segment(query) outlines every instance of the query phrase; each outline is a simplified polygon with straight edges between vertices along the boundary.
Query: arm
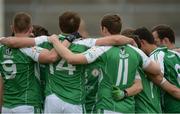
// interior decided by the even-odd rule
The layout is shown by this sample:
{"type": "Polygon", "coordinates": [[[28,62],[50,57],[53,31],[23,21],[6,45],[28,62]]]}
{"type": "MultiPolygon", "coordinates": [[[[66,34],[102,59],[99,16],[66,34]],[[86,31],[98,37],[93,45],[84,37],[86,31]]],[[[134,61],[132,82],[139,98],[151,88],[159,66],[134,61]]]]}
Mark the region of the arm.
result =
{"type": "Polygon", "coordinates": [[[53,44],[53,45],[59,55],[67,61],[68,63],[73,64],[85,64],[94,62],[98,57],[111,48],[110,46],[108,47],[109,46],[105,47],[101,46],[102,47],[94,47],[88,50],[82,54],[83,53],[79,54],[75,54],[73,53],[68,49],[61,44],[61,42],[58,42],[60,41],[56,39],[58,38],[52,37],[48,40],[53,44]]]}
{"type": "Polygon", "coordinates": [[[56,51],[54,50],[56,49],[51,49],[50,51],[46,49],[43,49],[40,53],[38,58],[38,62],[44,64],[48,63],[52,63],[58,60],[59,58],[59,57],[56,51]]]}
{"type": "Polygon", "coordinates": [[[148,75],[148,76],[153,82],[159,86],[165,91],[169,93],[171,95],[177,99],[180,99],[180,89],[175,86],[167,81],[164,77],[163,79],[163,74],[161,72],[160,68],[158,68],[160,66],[154,62],[150,64],[145,70],[148,75]],[[156,69],[157,68],[159,69],[159,71],[156,69]]]}
{"type": "Polygon", "coordinates": [[[0,78],[0,114],[1,112],[3,101],[3,80],[1,75],[0,78]]]}
{"type": "Polygon", "coordinates": [[[119,45],[130,44],[134,45],[135,43],[135,41],[131,38],[125,37],[127,36],[119,35],[111,35],[113,36],[108,36],[100,38],[98,38],[95,44],[95,45],[100,46],[102,46],[105,45],[103,46],[107,45],[105,46],[110,45],[119,45]]]}
{"type": "Polygon", "coordinates": [[[142,85],[140,76],[138,72],[136,74],[136,78],[133,85],[128,88],[124,90],[122,90],[118,87],[117,86],[113,86],[113,88],[112,95],[114,100],[117,101],[121,100],[127,97],[134,96],[141,92],[143,88],[142,85]]]}
{"type": "Polygon", "coordinates": [[[89,38],[73,42],[74,44],[78,44],[83,45],[88,47],[99,46],[104,46],[119,45],[130,44],[134,45],[136,44],[134,40],[131,38],[126,37],[121,35],[110,35],[112,36],[101,37],[97,39],[91,38],[89,38]]]}
{"type": "Polygon", "coordinates": [[[66,59],[67,62],[71,64],[87,64],[88,63],[84,55],[82,54],[75,54],[73,53],[68,49],[64,46],[63,45],[57,38],[53,37],[52,39],[52,36],[50,40],[49,38],[50,41],[53,45],[56,51],[62,58],[66,59]]]}
{"type": "Polygon", "coordinates": [[[21,48],[20,51],[28,56],[32,59],[37,62],[44,63],[50,63],[55,62],[58,58],[58,56],[55,50],[53,48],[50,52],[49,50],[38,47],[33,47],[29,48],[21,48]]]}
{"type": "Polygon", "coordinates": [[[48,42],[48,37],[46,36],[41,36],[39,37],[34,38],[24,37],[20,37],[22,38],[15,37],[1,38],[0,41],[1,44],[6,45],[9,47],[14,48],[19,48],[28,47],[32,47],[36,45],[38,45],[44,42],[48,42]]]}
{"type": "Polygon", "coordinates": [[[141,79],[135,79],[134,84],[130,87],[126,89],[128,96],[132,96],[136,95],[142,91],[143,89],[142,82],[141,84],[141,79]]]}

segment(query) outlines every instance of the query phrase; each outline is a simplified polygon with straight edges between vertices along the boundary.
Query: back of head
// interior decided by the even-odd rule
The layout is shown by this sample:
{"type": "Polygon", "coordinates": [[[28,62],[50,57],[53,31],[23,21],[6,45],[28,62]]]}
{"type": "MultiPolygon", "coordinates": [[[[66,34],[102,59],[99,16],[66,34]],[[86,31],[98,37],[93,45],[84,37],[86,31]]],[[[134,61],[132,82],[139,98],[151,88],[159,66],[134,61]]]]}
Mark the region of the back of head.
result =
{"type": "Polygon", "coordinates": [[[59,26],[62,32],[65,33],[69,34],[72,33],[77,32],[79,28],[80,24],[80,19],[81,21],[79,14],[74,12],[66,11],[68,12],[64,12],[60,17],[59,15],[59,26]]]}
{"type": "Polygon", "coordinates": [[[115,14],[107,14],[109,15],[105,15],[102,19],[101,21],[101,25],[102,27],[106,27],[109,33],[114,34],[120,34],[122,26],[122,24],[120,16],[119,16],[115,14]]]}
{"type": "Polygon", "coordinates": [[[14,32],[17,33],[25,33],[32,27],[31,16],[28,14],[23,12],[19,12],[21,13],[18,13],[14,16],[13,23],[14,32]]]}
{"type": "Polygon", "coordinates": [[[121,32],[121,35],[123,35],[127,37],[132,38],[136,43],[139,49],[140,47],[141,49],[141,45],[140,40],[138,36],[134,34],[135,29],[129,28],[124,30],[121,32]]]}
{"type": "Polygon", "coordinates": [[[133,35],[135,30],[136,29],[129,28],[124,30],[121,32],[121,35],[127,36],[128,38],[129,35],[133,35]]]}
{"type": "Polygon", "coordinates": [[[152,32],[155,32],[156,31],[158,35],[158,36],[162,41],[164,38],[168,38],[171,43],[175,43],[175,34],[173,30],[167,25],[159,25],[155,26],[152,30],[152,32]]]}
{"type": "Polygon", "coordinates": [[[44,35],[49,36],[48,30],[41,26],[37,25],[33,25],[33,31],[32,32],[34,36],[35,37],[44,35]]]}
{"type": "Polygon", "coordinates": [[[154,44],[154,39],[151,33],[147,28],[143,27],[139,28],[134,31],[134,34],[138,36],[140,40],[144,40],[148,42],[150,44],[154,44]]]}

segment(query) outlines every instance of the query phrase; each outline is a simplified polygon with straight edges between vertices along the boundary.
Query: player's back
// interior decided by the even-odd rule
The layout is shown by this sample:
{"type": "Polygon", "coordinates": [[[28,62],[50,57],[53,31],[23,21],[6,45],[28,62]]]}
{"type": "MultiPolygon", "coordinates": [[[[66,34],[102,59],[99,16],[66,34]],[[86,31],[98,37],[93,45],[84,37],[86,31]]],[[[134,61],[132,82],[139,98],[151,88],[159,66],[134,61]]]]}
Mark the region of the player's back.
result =
{"type": "Polygon", "coordinates": [[[12,49],[5,46],[1,46],[0,49],[0,63],[1,63],[0,67],[1,73],[3,77],[4,81],[4,97],[3,99],[5,108],[6,107],[10,107],[8,108],[14,107],[20,105],[25,105],[40,106],[41,100],[40,86],[38,81],[36,77],[35,78],[34,66],[34,62],[31,58],[24,54],[22,50],[20,49],[12,49]]]}
{"type": "MultiPolygon", "coordinates": [[[[61,99],[66,102],[73,104],[80,104],[84,103],[85,95],[85,84],[84,65],[73,65],[66,63],[68,62],[63,59],[61,59],[50,65],[46,65],[46,69],[49,69],[47,74],[46,77],[46,83],[45,92],[46,96],[47,96],[54,93],[56,95],[61,99]]],[[[82,45],[76,44],[71,44],[69,47],[70,50],[74,53],[81,53],[87,50],[87,47],[82,45]]],[[[42,47],[50,49],[54,48],[53,47],[50,43],[47,43],[42,46],[42,47]]],[[[58,35],[60,36],[59,39],[62,40],[63,40],[65,36],[63,35],[58,35]]]]}
{"type": "Polygon", "coordinates": [[[143,61],[143,56],[142,51],[134,47],[129,45],[124,45],[126,46],[113,47],[103,54],[100,58],[100,60],[104,63],[103,75],[102,79],[99,85],[98,94],[98,98],[99,100],[97,105],[97,109],[111,110],[112,111],[118,112],[133,113],[135,108],[134,101],[134,97],[128,97],[120,101],[114,101],[112,98],[112,85],[116,85],[117,86],[122,90],[123,90],[133,85],[135,78],[136,71],[138,67],[143,66],[145,63],[145,61],[143,61]]]}
{"type": "Polygon", "coordinates": [[[143,86],[143,90],[138,94],[135,97],[135,109],[136,113],[160,113],[162,112],[161,108],[160,95],[160,88],[151,82],[152,81],[148,79],[147,76],[144,71],[140,68],[139,69],[139,73],[142,81],[141,81],[143,86]]]}

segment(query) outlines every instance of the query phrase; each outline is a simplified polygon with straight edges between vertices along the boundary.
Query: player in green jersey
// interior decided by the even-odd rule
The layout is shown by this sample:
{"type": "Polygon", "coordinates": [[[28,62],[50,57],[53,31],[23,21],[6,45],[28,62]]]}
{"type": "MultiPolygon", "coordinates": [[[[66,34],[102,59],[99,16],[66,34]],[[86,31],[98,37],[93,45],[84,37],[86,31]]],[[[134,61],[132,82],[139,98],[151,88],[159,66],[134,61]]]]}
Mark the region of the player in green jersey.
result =
{"type": "MultiPolygon", "coordinates": [[[[57,90],[54,86],[54,89],[52,92],[52,89],[49,84],[46,84],[47,89],[48,87],[46,94],[47,92],[47,96],[48,95],[53,92],[56,93],[56,94],[61,92],[55,91],[57,90]]],[[[62,69],[67,68],[60,65],[63,64],[61,60],[58,65],[59,69],[62,69]]],[[[57,111],[54,109],[60,110],[62,109],[59,109],[54,106],[53,107],[52,109],[51,107],[53,106],[51,105],[48,106],[52,106],[50,107],[54,112],[55,111],[57,111]]],[[[55,84],[54,85],[52,81],[47,81],[47,83],[51,82],[53,84],[51,84],[53,87],[55,84]]],[[[96,44],[97,43],[100,43],[101,41],[102,40],[97,40],[96,44]]],[[[50,65],[50,73],[52,71],[53,73],[53,70],[51,70],[52,68],[50,65]]],[[[53,94],[53,96],[49,96],[52,98],[53,97],[53,98],[53,100],[55,96],[53,94]]],[[[68,102],[73,102],[73,100],[69,100],[68,102]]],[[[74,99],[76,98],[70,97],[73,99],[77,100],[79,99],[74,99]]],[[[72,107],[72,105],[70,104],[68,104],[70,106],[68,107],[72,107]]],[[[78,110],[76,110],[70,110],[74,112],[78,110]]],[[[73,104],[74,108],[75,109],[76,108],[75,104],[74,106],[73,104]]],[[[114,41],[117,43],[116,41],[120,40],[119,39],[114,41]]],[[[69,97],[68,95],[70,94],[67,95],[63,95],[69,97]]],[[[55,79],[55,77],[53,77],[51,78],[55,79]]],[[[53,79],[54,83],[57,83],[54,81],[53,79]]],[[[52,100],[48,100],[51,101],[52,103],[52,100]]],[[[66,24],[65,24],[66,26],[68,25],[66,24]]],[[[52,46],[48,47],[51,48],[51,47],[52,46]]],[[[65,98],[63,99],[68,99],[66,98],[65,98]]],[[[57,101],[56,98],[55,101],[57,101]]],[[[66,104],[67,104],[66,102],[64,103],[66,104]]],[[[106,41],[108,40],[107,38],[106,41]]],[[[93,39],[92,41],[94,42],[93,39]]],[[[55,104],[54,101],[53,103],[55,104]]],[[[47,46],[46,48],[48,48],[47,46]]],[[[65,94],[65,92],[63,93],[65,94]]],[[[60,94],[62,95],[62,93],[60,94]]],[[[62,98],[62,96],[60,97],[62,98]]],[[[65,102],[61,102],[63,103],[65,102]]],[[[58,106],[57,104],[56,106],[58,106]]],[[[69,111],[68,109],[67,111],[69,111]]],[[[50,112],[52,112],[51,110],[50,112]]]]}
{"type": "MultiPolygon", "coordinates": [[[[163,112],[161,111],[160,98],[160,94],[158,90],[158,87],[151,82],[151,79],[150,81],[144,71],[140,68],[139,69],[139,73],[141,77],[143,88],[143,90],[139,94],[135,96],[135,112],[138,113],[159,113],[163,112]]],[[[126,36],[131,37],[136,41],[137,45],[140,48],[141,47],[140,40],[137,35],[134,35],[134,31],[136,30],[130,29],[125,29],[121,34],[125,35],[126,36]]]]}
{"type": "MultiPolygon", "coordinates": [[[[86,73],[88,77],[87,84],[87,89],[86,104],[85,104],[87,112],[89,113],[93,111],[95,111],[95,105],[97,98],[96,93],[98,89],[98,79],[103,76],[102,70],[101,67],[103,67],[100,62],[95,62],[87,66],[87,73],[86,73]]],[[[103,36],[107,36],[111,35],[120,34],[121,28],[122,25],[121,20],[119,16],[115,14],[108,14],[103,17],[101,21],[101,33],[103,36]],[[120,29],[115,29],[118,28],[120,29]]],[[[136,94],[142,90],[141,80],[140,79],[136,79],[132,87],[126,89],[127,93],[126,95],[131,96],[136,94]]],[[[125,96],[122,96],[122,100],[123,99],[125,96]]],[[[116,91],[115,93],[117,94],[117,90],[114,91],[116,91]]],[[[122,92],[123,94],[123,91],[122,92]]]]}
{"type": "MultiPolygon", "coordinates": [[[[3,104],[2,113],[31,113],[40,112],[42,100],[41,97],[39,80],[35,76],[34,66],[36,60],[42,63],[52,62],[52,54],[47,50],[38,48],[38,47],[29,48],[13,49],[2,45],[0,48],[0,70],[3,80],[4,81],[0,80],[2,85],[2,81],[4,85],[3,104]],[[50,55],[48,56],[43,56],[45,55],[50,55]]],[[[14,18],[12,29],[16,36],[20,38],[22,37],[26,37],[30,35],[32,31],[31,17],[28,14],[24,13],[17,13],[14,18]]]]}
{"type": "MultiPolygon", "coordinates": [[[[133,112],[134,110],[133,104],[134,102],[132,97],[128,97],[122,100],[118,101],[114,101],[112,98],[112,85],[114,85],[118,86],[123,90],[131,86],[132,85],[135,78],[136,71],[138,66],[142,63],[144,64],[144,67],[149,65],[150,64],[148,58],[139,50],[135,48],[130,46],[110,47],[105,47],[93,48],[86,52],[85,51],[85,56],[84,56],[80,54],[74,56],[72,53],[70,55],[62,52],[64,49],[60,43],[56,41],[53,41],[54,46],[58,49],[59,53],[71,63],[77,64],[78,63],[87,63],[93,62],[98,56],[100,60],[101,58],[103,69],[103,77],[101,77],[99,86],[98,95],[98,101],[97,108],[100,109],[112,111],[117,112],[133,112]],[[131,69],[127,69],[125,68],[129,68],[130,64],[137,65],[137,68],[136,66],[131,69]],[[136,59],[135,63],[133,63],[133,58],[137,58],[136,59]],[[82,61],[78,61],[79,58],[82,61]],[[101,55],[102,54],[102,57],[97,55],[101,55]],[[130,56],[129,54],[134,54],[132,55],[130,56]],[[55,42],[56,43],[58,44],[56,46],[55,42]],[[126,77],[127,75],[128,73],[128,77],[126,77]],[[133,55],[136,55],[136,57],[134,56],[133,55]],[[61,46],[60,47],[60,48],[57,47],[61,46]],[[116,58],[118,59],[113,59],[116,58]],[[132,59],[127,59],[130,58],[132,59]]],[[[69,51],[65,49],[66,51],[70,53],[69,51]]]]}
{"type": "MultiPolygon", "coordinates": [[[[179,68],[178,66],[180,62],[180,59],[178,53],[171,51],[170,51],[165,47],[161,47],[157,48],[157,47],[154,43],[154,39],[149,31],[145,28],[140,28],[135,31],[136,36],[137,35],[139,35],[139,37],[141,40],[141,48],[146,54],[150,56],[150,58],[154,60],[158,63],[159,63],[160,67],[161,67],[161,71],[166,79],[171,83],[177,88],[180,90],[179,88],[180,88],[178,80],[179,80],[178,74],[179,74],[178,68],[179,68]]],[[[173,97],[173,91],[172,92],[172,93],[166,93],[168,92],[163,93],[163,100],[162,104],[164,108],[164,111],[170,113],[176,113],[180,112],[180,108],[179,110],[180,104],[180,100],[176,98],[173,97]]],[[[170,91],[170,89],[174,90],[172,89],[174,88],[169,88],[170,91]]],[[[154,87],[154,86],[155,85],[151,86],[154,87]]],[[[153,94],[152,94],[153,96],[155,95],[153,94]]],[[[156,98],[158,97],[153,97],[156,98]]],[[[160,98],[159,99],[160,101],[160,98]]]]}
{"type": "Polygon", "coordinates": [[[158,46],[165,46],[169,49],[176,51],[180,53],[180,48],[176,48],[175,43],[175,34],[172,28],[167,25],[158,25],[154,27],[153,26],[152,33],[152,34],[155,40],[155,44],[158,46]]]}

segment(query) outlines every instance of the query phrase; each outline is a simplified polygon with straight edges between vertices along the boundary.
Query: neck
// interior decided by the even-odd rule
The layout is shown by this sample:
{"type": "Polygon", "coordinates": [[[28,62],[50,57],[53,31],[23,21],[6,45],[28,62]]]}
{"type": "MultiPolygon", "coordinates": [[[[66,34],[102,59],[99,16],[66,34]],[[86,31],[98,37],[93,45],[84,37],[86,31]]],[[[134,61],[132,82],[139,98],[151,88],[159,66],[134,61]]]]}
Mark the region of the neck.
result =
{"type": "Polygon", "coordinates": [[[153,44],[149,44],[148,48],[147,49],[147,54],[150,55],[150,53],[154,51],[157,47],[157,46],[153,44]]]}
{"type": "Polygon", "coordinates": [[[27,33],[15,33],[15,36],[18,37],[28,37],[31,36],[27,33]]]}

